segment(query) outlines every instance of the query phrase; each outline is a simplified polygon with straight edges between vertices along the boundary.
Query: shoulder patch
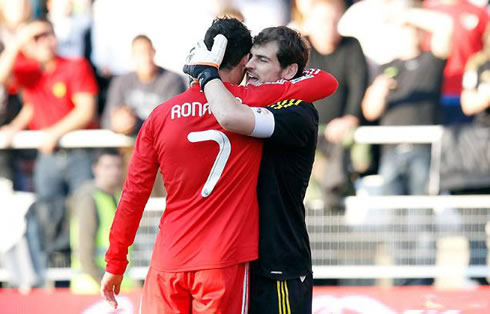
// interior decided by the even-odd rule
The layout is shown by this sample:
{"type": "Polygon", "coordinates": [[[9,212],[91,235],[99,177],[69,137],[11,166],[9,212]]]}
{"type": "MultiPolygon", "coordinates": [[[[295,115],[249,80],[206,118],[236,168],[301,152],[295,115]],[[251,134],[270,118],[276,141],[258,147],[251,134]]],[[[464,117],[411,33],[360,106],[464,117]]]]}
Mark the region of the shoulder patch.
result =
{"type": "Polygon", "coordinates": [[[289,99],[291,100],[286,100],[280,101],[274,104],[269,106],[271,108],[276,110],[290,107],[299,105],[302,101],[303,100],[289,99]]]}

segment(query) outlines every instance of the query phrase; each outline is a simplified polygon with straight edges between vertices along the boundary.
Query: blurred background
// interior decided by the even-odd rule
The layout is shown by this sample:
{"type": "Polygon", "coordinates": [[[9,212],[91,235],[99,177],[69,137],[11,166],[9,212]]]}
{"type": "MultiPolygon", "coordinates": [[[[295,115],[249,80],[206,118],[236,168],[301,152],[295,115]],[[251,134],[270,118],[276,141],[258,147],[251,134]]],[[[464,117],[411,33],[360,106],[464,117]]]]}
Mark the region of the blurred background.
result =
{"type": "MultiPolygon", "coordinates": [[[[104,269],[103,257],[108,245],[108,234],[137,132],[152,110],[159,104],[188,89],[188,80],[181,71],[188,51],[201,38],[216,16],[232,16],[244,21],[254,36],[268,26],[287,25],[301,32],[311,45],[310,66],[331,72],[341,84],[333,96],[315,103],[320,119],[318,147],[312,176],[305,200],[314,267],[315,287],[314,309],[321,313],[394,313],[414,307],[442,312],[457,307],[481,313],[490,312],[490,290],[486,289],[490,275],[490,63],[489,2],[480,0],[191,0],[169,1],[147,0],[0,0],[0,288],[0,297],[31,295],[32,310],[25,310],[30,302],[8,306],[6,313],[32,312],[38,302],[48,302],[38,294],[93,295],[83,306],[98,302],[98,285],[104,269]],[[367,300],[345,300],[353,294],[366,296],[373,307],[358,305],[367,300]],[[394,292],[395,298],[376,295],[376,288],[394,292]],[[458,291],[463,300],[433,291],[458,291]],[[463,306],[471,300],[473,308],[463,306]],[[412,290],[408,286],[427,287],[412,290]]],[[[128,313],[137,308],[136,293],[145,277],[165,200],[165,189],[161,175],[156,181],[132,250],[126,284],[128,313]]],[[[109,310],[96,307],[94,314],[109,310]]]]}

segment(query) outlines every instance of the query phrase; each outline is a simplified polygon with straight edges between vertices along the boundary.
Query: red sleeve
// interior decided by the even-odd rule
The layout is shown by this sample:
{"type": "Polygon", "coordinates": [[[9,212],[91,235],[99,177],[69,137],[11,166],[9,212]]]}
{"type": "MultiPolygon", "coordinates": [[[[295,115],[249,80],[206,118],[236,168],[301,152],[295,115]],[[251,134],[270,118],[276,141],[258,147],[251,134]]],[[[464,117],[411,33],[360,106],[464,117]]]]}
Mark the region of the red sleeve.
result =
{"type": "Polygon", "coordinates": [[[41,68],[40,63],[32,59],[25,57],[23,53],[19,53],[14,63],[12,70],[13,75],[12,79],[9,83],[8,87],[12,94],[16,94],[20,87],[30,87],[34,85],[38,82],[41,77],[41,68]]]}
{"type": "Polygon", "coordinates": [[[480,12],[479,22],[478,27],[478,29],[482,37],[484,36],[487,29],[490,17],[489,18],[489,13],[484,9],[483,8],[480,12]]]}
{"type": "Polygon", "coordinates": [[[71,72],[69,76],[73,78],[70,82],[70,86],[72,93],[82,93],[97,94],[98,89],[95,76],[91,67],[89,63],[84,59],[78,59],[73,61],[73,66],[69,68],[71,72]]]}
{"type": "Polygon", "coordinates": [[[313,102],[324,98],[334,93],[338,86],[337,80],[330,74],[324,71],[317,69],[310,69],[303,72],[303,76],[289,81],[282,80],[276,82],[264,83],[257,86],[253,85],[241,86],[226,85],[235,96],[241,95],[242,99],[242,103],[252,107],[262,107],[273,104],[281,100],[292,99],[302,100],[306,102],[313,102]]]}
{"type": "Polygon", "coordinates": [[[128,248],[133,242],[147,201],[151,193],[158,167],[158,159],[153,144],[154,143],[151,123],[152,119],[150,117],[143,125],[138,135],[132,157],[129,166],[128,175],[124,185],[120,201],[117,208],[109,237],[110,245],[105,258],[107,264],[106,271],[113,274],[123,274],[128,263],[127,256],[128,248]]]}

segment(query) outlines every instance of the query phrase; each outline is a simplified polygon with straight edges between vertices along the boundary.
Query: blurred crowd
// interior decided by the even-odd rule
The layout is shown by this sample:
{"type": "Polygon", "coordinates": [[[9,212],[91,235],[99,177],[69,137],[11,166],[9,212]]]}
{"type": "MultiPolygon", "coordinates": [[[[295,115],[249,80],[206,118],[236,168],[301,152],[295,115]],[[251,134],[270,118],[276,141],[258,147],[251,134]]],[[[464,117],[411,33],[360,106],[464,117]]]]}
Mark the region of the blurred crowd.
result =
{"type": "MultiPolygon", "coordinates": [[[[215,16],[229,15],[240,19],[255,33],[268,26],[287,25],[301,32],[311,44],[309,67],[321,68],[333,74],[339,82],[339,88],[333,96],[315,103],[320,119],[320,132],[316,159],[306,201],[322,199],[327,212],[339,213],[344,210],[344,197],[356,194],[356,183],[368,174],[379,174],[382,179],[379,195],[426,195],[431,159],[431,145],[405,143],[373,147],[353,142],[353,133],[357,127],[365,125],[401,126],[424,125],[442,125],[448,128],[442,144],[441,191],[454,194],[488,194],[490,190],[490,50],[487,3],[479,0],[431,0],[421,1],[399,0],[192,0],[170,1],[144,0],[0,0],[0,133],[9,144],[16,133],[26,129],[43,131],[44,140],[36,151],[0,149],[0,195],[22,191],[35,192],[34,204],[26,204],[25,226],[14,240],[0,246],[1,263],[11,274],[9,286],[25,289],[44,286],[46,267],[69,263],[76,272],[70,287],[80,293],[96,292],[103,272],[105,250],[108,246],[108,234],[123,182],[126,164],[131,152],[114,149],[66,149],[56,146],[62,136],[74,130],[103,128],[134,137],[150,112],[159,104],[184,91],[189,83],[181,71],[189,48],[200,39],[215,16]]],[[[0,220],[16,209],[15,202],[1,204],[0,220]]],[[[161,176],[156,182],[153,197],[166,195],[161,176]]],[[[421,280],[416,284],[431,284],[430,280],[421,280]]]]}

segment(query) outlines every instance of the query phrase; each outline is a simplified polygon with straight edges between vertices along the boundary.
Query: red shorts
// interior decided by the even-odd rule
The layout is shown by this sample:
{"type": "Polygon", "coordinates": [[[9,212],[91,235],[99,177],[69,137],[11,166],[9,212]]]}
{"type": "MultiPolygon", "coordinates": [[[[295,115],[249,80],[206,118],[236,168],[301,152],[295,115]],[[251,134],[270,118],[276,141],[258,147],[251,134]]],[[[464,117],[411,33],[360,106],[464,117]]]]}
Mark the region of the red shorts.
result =
{"type": "Polygon", "coordinates": [[[161,272],[150,268],[145,281],[143,289],[143,294],[140,306],[140,313],[144,314],[187,313],[216,313],[239,314],[248,312],[248,297],[249,289],[248,284],[249,278],[248,263],[244,263],[224,268],[174,273],[168,272],[161,272]]]}

